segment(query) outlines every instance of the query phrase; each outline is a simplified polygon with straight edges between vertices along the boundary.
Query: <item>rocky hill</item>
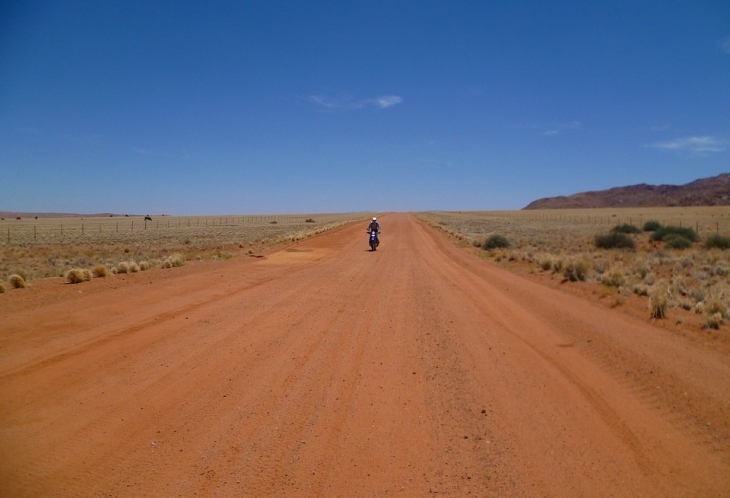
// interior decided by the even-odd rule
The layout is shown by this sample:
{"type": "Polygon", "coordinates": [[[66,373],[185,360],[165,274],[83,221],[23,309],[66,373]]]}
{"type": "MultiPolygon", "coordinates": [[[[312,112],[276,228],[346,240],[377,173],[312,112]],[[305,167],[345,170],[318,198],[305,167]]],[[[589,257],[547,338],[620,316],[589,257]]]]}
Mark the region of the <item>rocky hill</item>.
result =
{"type": "Polygon", "coordinates": [[[523,209],[603,208],[608,207],[660,207],[683,206],[707,206],[730,205],[730,173],[724,173],[714,177],[699,179],[684,185],[655,185],[641,184],[629,186],[612,188],[607,190],[583,192],[567,196],[545,198],[534,201],[523,209]]]}

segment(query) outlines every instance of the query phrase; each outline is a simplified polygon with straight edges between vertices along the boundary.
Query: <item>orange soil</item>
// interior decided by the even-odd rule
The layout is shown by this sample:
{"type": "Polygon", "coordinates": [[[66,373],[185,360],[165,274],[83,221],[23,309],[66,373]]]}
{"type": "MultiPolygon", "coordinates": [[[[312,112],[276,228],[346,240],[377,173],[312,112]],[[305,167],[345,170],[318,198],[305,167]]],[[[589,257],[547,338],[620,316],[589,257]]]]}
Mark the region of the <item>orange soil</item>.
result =
{"type": "Polygon", "coordinates": [[[385,216],[380,250],[368,253],[365,226],[351,225],[299,243],[265,258],[243,258],[106,278],[74,286],[54,278],[0,296],[0,496],[426,496],[434,493],[456,496],[730,496],[730,357],[688,337],[510,272],[455,247],[446,236],[407,214],[385,216]]]}

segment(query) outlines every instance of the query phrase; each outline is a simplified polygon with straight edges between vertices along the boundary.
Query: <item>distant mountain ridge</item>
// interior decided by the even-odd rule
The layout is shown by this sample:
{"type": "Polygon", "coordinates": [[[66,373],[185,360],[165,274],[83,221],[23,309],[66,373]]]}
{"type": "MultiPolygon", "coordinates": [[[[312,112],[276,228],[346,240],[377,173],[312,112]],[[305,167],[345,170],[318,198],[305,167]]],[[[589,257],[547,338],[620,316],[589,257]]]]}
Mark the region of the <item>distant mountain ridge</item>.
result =
{"type": "Polygon", "coordinates": [[[661,207],[684,206],[723,206],[730,205],[730,173],[724,173],[714,177],[699,179],[684,185],[654,185],[642,184],[612,188],[607,190],[582,192],[568,196],[561,196],[545,198],[534,201],[522,209],[528,210],[537,209],[596,208],[617,207],[661,207]]]}

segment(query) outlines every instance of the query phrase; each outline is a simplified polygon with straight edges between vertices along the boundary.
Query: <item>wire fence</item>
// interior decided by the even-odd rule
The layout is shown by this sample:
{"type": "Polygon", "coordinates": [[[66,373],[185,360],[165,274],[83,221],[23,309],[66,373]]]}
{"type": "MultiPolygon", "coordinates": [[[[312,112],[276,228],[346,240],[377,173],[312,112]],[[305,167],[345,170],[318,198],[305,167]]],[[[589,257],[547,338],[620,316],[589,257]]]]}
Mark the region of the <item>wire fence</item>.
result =
{"type": "Polygon", "coordinates": [[[310,229],[327,223],[352,219],[365,215],[357,213],[333,214],[224,216],[175,217],[171,216],[147,217],[36,218],[24,219],[0,220],[0,245],[64,244],[138,242],[171,238],[176,239],[182,237],[201,238],[214,238],[226,235],[233,237],[252,231],[272,236],[298,229],[310,229]]]}

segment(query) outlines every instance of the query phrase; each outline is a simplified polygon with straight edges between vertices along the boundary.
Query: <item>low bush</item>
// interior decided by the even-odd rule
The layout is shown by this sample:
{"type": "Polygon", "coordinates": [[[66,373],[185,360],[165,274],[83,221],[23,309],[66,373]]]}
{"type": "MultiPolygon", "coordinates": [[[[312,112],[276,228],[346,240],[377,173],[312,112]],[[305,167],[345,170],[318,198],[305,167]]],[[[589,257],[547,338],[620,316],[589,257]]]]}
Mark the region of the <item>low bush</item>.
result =
{"type": "Polygon", "coordinates": [[[671,292],[669,287],[666,283],[662,282],[655,287],[649,294],[649,305],[651,313],[651,317],[659,319],[667,317],[667,312],[670,306],[671,300],[671,292]]]}
{"type": "Polygon", "coordinates": [[[184,265],[184,260],[181,254],[174,254],[164,259],[160,267],[167,268],[180,267],[184,265]]]}
{"type": "Polygon", "coordinates": [[[664,238],[665,243],[665,247],[672,249],[686,249],[692,247],[693,243],[690,239],[678,234],[670,234],[664,238]]]}
{"type": "Polygon", "coordinates": [[[65,277],[68,283],[75,284],[91,280],[92,274],[90,270],[86,269],[79,269],[78,268],[69,270],[66,274],[65,277]]]}
{"type": "Polygon", "coordinates": [[[650,220],[643,224],[643,231],[648,232],[653,232],[661,228],[662,228],[662,224],[655,220],[650,220]]]}
{"type": "Polygon", "coordinates": [[[107,275],[107,270],[106,266],[102,265],[97,265],[93,268],[92,272],[94,277],[100,278],[108,276],[107,275]]]}
{"type": "Polygon", "coordinates": [[[135,262],[134,261],[130,261],[129,264],[129,272],[131,273],[135,273],[139,271],[140,269],[139,265],[135,262]]]}
{"type": "Polygon", "coordinates": [[[0,281],[0,293],[4,293],[5,291],[5,287],[4,283],[0,281]]]}
{"type": "Polygon", "coordinates": [[[712,315],[718,313],[724,318],[728,317],[728,305],[725,293],[721,288],[713,288],[707,297],[704,304],[704,310],[708,315],[712,315]]]}
{"type": "Polygon", "coordinates": [[[563,276],[567,279],[572,282],[581,281],[585,281],[587,275],[588,267],[585,261],[578,259],[570,259],[565,265],[563,269],[563,276]]]}
{"type": "Polygon", "coordinates": [[[130,272],[130,267],[128,262],[120,262],[117,266],[117,273],[124,274],[126,274],[130,272]]]}
{"type": "Polygon", "coordinates": [[[723,321],[723,316],[719,313],[713,313],[715,314],[708,315],[705,320],[703,326],[706,328],[715,329],[715,330],[719,329],[723,321]]]}
{"type": "Polygon", "coordinates": [[[510,247],[510,243],[503,235],[494,234],[487,238],[481,247],[486,250],[501,248],[506,248],[510,247]]]}
{"type": "Polygon", "coordinates": [[[9,277],[9,282],[12,287],[17,289],[20,288],[25,288],[27,284],[25,280],[22,276],[17,274],[14,274],[9,277]]]}
{"type": "Polygon", "coordinates": [[[315,220],[311,218],[307,218],[305,221],[305,223],[315,223],[315,220]]]}
{"type": "Polygon", "coordinates": [[[604,273],[601,279],[601,284],[611,287],[620,287],[626,283],[626,278],[624,272],[622,268],[618,266],[614,266],[604,273]]]}
{"type": "Polygon", "coordinates": [[[611,229],[611,232],[615,233],[636,234],[641,233],[641,230],[637,227],[631,224],[622,224],[616,226],[611,229]]]}
{"type": "Polygon", "coordinates": [[[149,262],[145,261],[143,261],[139,263],[139,267],[140,271],[147,271],[150,267],[150,266],[149,262]]]}
{"type": "Polygon", "coordinates": [[[694,229],[686,227],[668,226],[663,226],[658,229],[652,234],[651,239],[655,241],[665,241],[670,235],[678,235],[693,242],[699,241],[699,237],[694,229]]]}
{"type": "Polygon", "coordinates": [[[611,232],[607,234],[600,234],[595,236],[595,247],[603,249],[628,249],[635,250],[635,242],[630,236],[624,233],[616,232],[611,232]]]}
{"type": "Polygon", "coordinates": [[[705,243],[705,247],[708,249],[716,248],[721,250],[730,249],[730,237],[726,237],[719,235],[712,235],[706,239],[705,243]]]}

